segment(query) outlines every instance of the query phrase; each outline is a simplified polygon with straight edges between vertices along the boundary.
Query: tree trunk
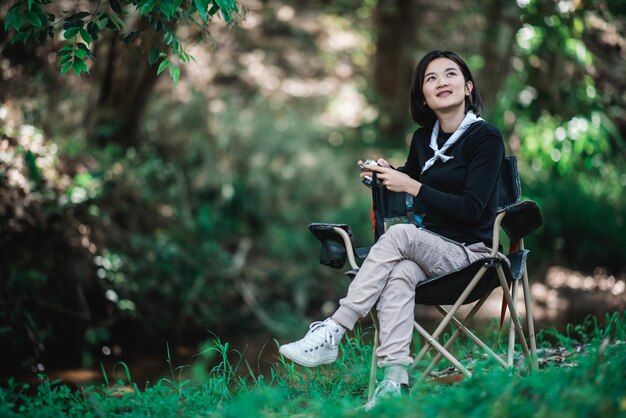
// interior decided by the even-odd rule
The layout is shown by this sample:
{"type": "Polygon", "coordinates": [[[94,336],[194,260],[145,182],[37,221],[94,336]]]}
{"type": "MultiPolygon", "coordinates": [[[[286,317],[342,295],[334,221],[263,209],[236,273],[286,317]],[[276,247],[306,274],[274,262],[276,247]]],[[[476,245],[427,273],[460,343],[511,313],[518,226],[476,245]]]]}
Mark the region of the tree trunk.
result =
{"type": "Polygon", "coordinates": [[[116,143],[125,148],[136,146],[138,129],[141,124],[141,118],[151,92],[157,79],[156,75],[157,65],[151,66],[148,61],[148,54],[150,49],[158,45],[159,38],[143,17],[138,23],[138,29],[141,33],[140,40],[132,44],[126,45],[117,39],[117,34],[107,34],[98,45],[96,64],[92,70],[94,78],[99,85],[99,90],[96,98],[89,107],[85,117],[85,124],[90,140],[103,146],[109,143],[116,143]]]}
{"type": "Polygon", "coordinates": [[[515,2],[503,2],[499,0],[489,0],[485,2],[484,11],[487,23],[481,46],[481,54],[485,64],[477,77],[481,95],[486,110],[492,109],[497,99],[497,95],[502,87],[510,70],[516,33],[521,26],[520,9],[515,2]]]}
{"type": "Polygon", "coordinates": [[[416,45],[417,23],[417,15],[416,11],[419,5],[414,0],[391,0],[387,1],[379,0],[376,7],[374,18],[375,30],[377,34],[376,47],[376,53],[373,59],[373,67],[374,86],[378,95],[379,109],[379,134],[392,145],[404,144],[405,131],[410,121],[408,109],[409,105],[409,90],[413,68],[415,64],[413,54],[416,45]]]}

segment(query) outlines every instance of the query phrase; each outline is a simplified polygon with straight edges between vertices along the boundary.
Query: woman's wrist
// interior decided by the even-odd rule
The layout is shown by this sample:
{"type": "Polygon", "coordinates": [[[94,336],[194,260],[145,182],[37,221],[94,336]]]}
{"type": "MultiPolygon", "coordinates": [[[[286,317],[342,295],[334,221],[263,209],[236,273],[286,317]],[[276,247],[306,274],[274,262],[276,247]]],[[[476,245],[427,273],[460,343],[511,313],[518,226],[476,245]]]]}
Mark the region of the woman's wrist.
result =
{"type": "Polygon", "coordinates": [[[413,180],[409,186],[408,194],[409,193],[416,197],[419,193],[421,189],[422,183],[419,182],[415,180],[413,180]]]}

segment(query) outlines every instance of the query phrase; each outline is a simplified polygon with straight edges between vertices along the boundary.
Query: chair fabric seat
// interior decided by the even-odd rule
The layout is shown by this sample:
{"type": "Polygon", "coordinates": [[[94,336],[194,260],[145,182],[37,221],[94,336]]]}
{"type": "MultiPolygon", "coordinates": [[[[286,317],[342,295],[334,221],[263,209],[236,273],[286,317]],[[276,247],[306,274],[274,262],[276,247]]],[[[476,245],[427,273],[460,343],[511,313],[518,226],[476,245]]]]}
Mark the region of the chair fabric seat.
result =
{"type": "Polygon", "coordinates": [[[511,263],[510,267],[499,259],[490,257],[479,260],[461,269],[438,276],[431,277],[417,285],[415,304],[434,305],[447,305],[454,304],[482,266],[488,267],[486,272],[464,302],[464,304],[472,303],[489,294],[500,285],[495,268],[501,265],[507,282],[518,280],[522,277],[528,250],[521,250],[511,253],[507,257],[511,263]]]}

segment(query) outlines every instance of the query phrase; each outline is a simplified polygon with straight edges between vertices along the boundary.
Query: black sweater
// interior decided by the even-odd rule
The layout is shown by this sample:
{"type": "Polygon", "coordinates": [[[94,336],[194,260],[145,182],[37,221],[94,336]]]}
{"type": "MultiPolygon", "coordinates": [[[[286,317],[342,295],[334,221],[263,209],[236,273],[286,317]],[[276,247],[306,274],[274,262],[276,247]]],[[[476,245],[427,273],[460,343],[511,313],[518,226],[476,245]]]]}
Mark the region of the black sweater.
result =
{"type": "Polygon", "coordinates": [[[500,171],[504,157],[504,144],[500,133],[492,124],[482,121],[473,123],[453,146],[444,153],[453,158],[444,163],[440,158],[425,173],[421,174],[421,169],[426,161],[435,154],[429,145],[432,129],[419,128],[415,131],[405,165],[398,169],[423,184],[415,199],[416,203],[422,203],[428,208],[422,224],[426,229],[456,241],[468,244],[482,242],[491,248],[493,225],[498,203],[498,184],[500,171]]]}

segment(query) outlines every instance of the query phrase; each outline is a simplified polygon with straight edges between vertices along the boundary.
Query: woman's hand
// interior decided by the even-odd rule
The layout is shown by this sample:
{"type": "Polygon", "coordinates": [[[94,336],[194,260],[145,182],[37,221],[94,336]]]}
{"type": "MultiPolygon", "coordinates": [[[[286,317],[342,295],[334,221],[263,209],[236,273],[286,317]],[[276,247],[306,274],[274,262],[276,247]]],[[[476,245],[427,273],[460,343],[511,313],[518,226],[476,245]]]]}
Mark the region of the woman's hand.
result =
{"type": "Polygon", "coordinates": [[[405,192],[417,197],[421,187],[421,183],[413,179],[408,175],[400,171],[391,168],[387,162],[383,160],[388,166],[382,166],[370,165],[366,166],[366,172],[360,174],[362,178],[369,171],[375,171],[377,174],[377,178],[388,190],[395,192],[405,192]]]}
{"type": "MultiPolygon", "coordinates": [[[[369,179],[367,183],[364,180],[365,177],[371,177],[372,170],[370,169],[370,165],[364,166],[364,162],[362,160],[358,160],[357,164],[359,167],[361,171],[360,177],[361,179],[364,183],[369,185],[369,179]]],[[[379,166],[384,167],[391,167],[389,163],[384,159],[383,158],[379,158],[376,162],[379,166]]],[[[367,161],[373,161],[368,159],[367,161]]]]}
{"type": "MultiPolygon", "coordinates": [[[[378,164],[383,167],[390,167],[390,165],[385,159],[381,158],[377,159],[379,160],[376,160],[377,164],[378,164]]],[[[357,163],[359,167],[363,164],[363,161],[361,160],[360,159],[357,163]]]]}

